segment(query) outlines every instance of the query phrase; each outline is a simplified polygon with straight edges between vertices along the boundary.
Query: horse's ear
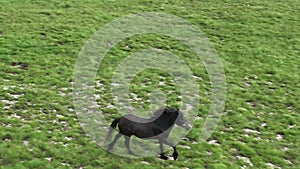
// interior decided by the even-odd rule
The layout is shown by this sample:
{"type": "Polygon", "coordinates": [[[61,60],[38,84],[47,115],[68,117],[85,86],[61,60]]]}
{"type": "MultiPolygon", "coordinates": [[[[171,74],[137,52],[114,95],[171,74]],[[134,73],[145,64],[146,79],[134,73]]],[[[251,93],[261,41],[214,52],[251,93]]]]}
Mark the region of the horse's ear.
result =
{"type": "Polygon", "coordinates": [[[166,107],[164,111],[168,116],[171,112],[171,109],[168,107],[166,107]]]}

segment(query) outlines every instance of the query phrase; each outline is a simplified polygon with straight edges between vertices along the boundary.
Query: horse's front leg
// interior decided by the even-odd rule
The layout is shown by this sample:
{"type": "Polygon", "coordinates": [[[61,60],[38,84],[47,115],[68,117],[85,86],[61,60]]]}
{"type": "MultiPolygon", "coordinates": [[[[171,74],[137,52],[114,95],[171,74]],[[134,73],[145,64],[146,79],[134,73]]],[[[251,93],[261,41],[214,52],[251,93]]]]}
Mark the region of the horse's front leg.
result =
{"type": "Polygon", "coordinates": [[[164,160],[167,160],[168,158],[169,157],[165,156],[163,148],[163,142],[160,138],[159,140],[160,150],[160,158],[164,160]]]}
{"type": "Polygon", "coordinates": [[[162,141],[163,143],[168,145],[172,147],[174,151],[173,154],[174,161],[175,159],[176,161],[178,157],[178,153],[175,145],[171,142],[165,138],[163,138],[162,141]]]}
{"type": "Polygon", "coordinates": [[[173,146],[173,151],[174,149],[173,156],[174,160],[177,160],[178,156],[178,152],[177,151],[176,146],[173,146]]]}

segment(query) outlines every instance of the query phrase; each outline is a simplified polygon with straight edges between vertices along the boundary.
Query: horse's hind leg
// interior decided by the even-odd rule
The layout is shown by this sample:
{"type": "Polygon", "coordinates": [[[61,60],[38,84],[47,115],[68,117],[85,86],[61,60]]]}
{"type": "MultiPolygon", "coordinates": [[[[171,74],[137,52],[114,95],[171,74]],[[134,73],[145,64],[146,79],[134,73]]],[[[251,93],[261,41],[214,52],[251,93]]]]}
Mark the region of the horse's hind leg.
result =
{"type": "Polygon", "coordinates": [[[110,151],[113,147],[118,139],[123,135],[119,133],[114,137],[114,139],[109,145],[107,150],[110,151]]]}
{"type": "Polygon", "coordinates": [[[131,151],[130,146],[130,138],[132,137],[124,135],[125,139],[125,145],[127,149],[129,154],[134,155],[136,155],[131,151]]]}

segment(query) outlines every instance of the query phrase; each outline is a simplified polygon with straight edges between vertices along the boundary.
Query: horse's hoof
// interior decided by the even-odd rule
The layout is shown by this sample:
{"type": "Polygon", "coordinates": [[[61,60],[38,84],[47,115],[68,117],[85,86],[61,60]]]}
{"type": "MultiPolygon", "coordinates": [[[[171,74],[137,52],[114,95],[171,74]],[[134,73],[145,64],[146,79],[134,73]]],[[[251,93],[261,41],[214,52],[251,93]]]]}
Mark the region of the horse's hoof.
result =
{"type": "Polygon", "coordinates": [[[160,158],[164,160],[168,160],[168,157],[162,154],[161,153],[160,158]]]}

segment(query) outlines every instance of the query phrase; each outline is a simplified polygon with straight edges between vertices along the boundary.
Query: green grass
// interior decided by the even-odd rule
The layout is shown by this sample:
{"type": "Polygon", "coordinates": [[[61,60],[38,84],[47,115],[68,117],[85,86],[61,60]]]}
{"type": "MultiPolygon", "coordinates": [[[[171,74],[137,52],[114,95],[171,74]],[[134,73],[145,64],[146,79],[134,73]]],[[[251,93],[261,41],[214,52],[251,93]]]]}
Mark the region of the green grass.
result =
{"type": "MultiPolygon", "coordinates": [[[[1,168],[104,168],[109,169],[124,168],[240,168],[244,165],[248,168],[272,168],[272,165],[283,168],[300,168],[300,144],[299,140],[300,130],[299,100],[300,92],[299,74],[300,52],[300,22],[300,2],[291,0],[285,1],[259,1],[253,0],[245,2],[231,1],[164,1],[160,2],[150,1],[98,1],[94,0],[84,1],[69,1],[65,2],[56,0],[46,1],[4,1],[0,2],[0,112],[0,164],[1,168]],[[115,155],[107,153],[96,145],[90,137],[86,136],[77,118],[72,99],[72,86],[73,70],[80,50],[92,34],[107,23],[129,14],[148,11],[169,13],[184,18],[198,27],[206,34],[219,54],[226,73],[227,91],[225,113],[218,127],[209,140],[216,140],[218,144],[196,143],[199,133],[209,109],[209,80],[204,68],[192,53],[172,39],[150,35],[141,35],[124,40],[109,52],[103,63],[112,63],[111,67],[105,66],[97,73],[97,80],[104,84],[104,89],[98,91],[102,96],[98,102],[108,121],[119,115],[115,109],[107,107],[112,100],[109,90],[113,70],[121,60],[128,55],[144,48],[153,47],[170,50],[186,61],[196,75],[203,78],[199,81],[201,100],[199,115],[204,119],[199,119],[188,136],[189,140],[180,142],[179,151],[179,161],[162,161],[155,157],[140,159],[121,158],[115,155]],[[191,147],[185,149],[183,145],[191,147]]],[[[135,78],[131,88],[145,104],[134,103],[133,106],[147,108],[147,92],[156,88],[161,76],[166,76],[166,86],[161,86],[161,90],[176,89],[172,84],[172,78],[159,71],[145,71],[135,78]],[[146,77],[151,77],[149,85],[145,88],[140,84],[149,81],[146,77]]],[[[179,101],[171,95],[170,104],[175,104],[179,101]]]]}

